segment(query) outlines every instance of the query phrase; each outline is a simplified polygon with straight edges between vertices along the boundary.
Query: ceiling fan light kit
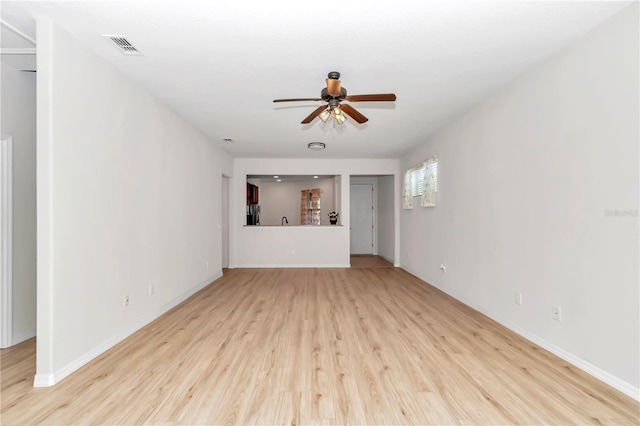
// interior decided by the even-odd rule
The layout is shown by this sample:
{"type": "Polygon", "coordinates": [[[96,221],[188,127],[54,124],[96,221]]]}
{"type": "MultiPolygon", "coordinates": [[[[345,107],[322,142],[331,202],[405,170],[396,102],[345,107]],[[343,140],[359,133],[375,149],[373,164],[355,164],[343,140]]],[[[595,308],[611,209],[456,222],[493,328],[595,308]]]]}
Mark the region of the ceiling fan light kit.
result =
{"type": "Polygon", "coordinates": [[[346,121],[346,117],[339,105],[332,110],[332,114],[334,118],[338,124],[342,124],[346,121]]]}
{"type": "Polygon", "coordinates": [[[363,115],[350,105],[346,104],[341,104],[342,101],[353,102],[373,102],[377,101],[392,102],[396,100],[396,94],[369,94],[348,96],[346,88],[341,86],[340,73],[336,71],[328,72],[326,83],[326,87],[322,89],[320,98],[305,98],[277,99],[272,102],[315,101],[328,102],[319,107],[303,120],[300,124],[308,124],[318,116],[325,124],[332,116],[337,124],[342,124],[346,121],[348,116],[360,124],[367,122],[368,118],[363,115]]]}
{"type": "Polygon", "coordinates": [[[330,118],[331,114],[331,113],[328,107],[327,109],[326,109],[320,113],[318,117],[324,122],[326,123],[329,118],[330,118]]]}

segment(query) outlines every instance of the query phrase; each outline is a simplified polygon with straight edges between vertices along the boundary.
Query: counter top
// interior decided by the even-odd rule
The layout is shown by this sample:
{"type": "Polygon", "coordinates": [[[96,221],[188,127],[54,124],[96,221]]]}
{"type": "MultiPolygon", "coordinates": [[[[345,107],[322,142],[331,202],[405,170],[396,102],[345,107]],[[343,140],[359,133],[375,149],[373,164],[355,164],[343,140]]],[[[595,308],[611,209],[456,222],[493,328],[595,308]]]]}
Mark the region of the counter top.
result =
{"type": "Polygon", "coordinates": [[[344,225],[243,225],[243,227],[248,228],[276,228],[274,227],[283,228],[334,228],[341,227],[344,225]]]}

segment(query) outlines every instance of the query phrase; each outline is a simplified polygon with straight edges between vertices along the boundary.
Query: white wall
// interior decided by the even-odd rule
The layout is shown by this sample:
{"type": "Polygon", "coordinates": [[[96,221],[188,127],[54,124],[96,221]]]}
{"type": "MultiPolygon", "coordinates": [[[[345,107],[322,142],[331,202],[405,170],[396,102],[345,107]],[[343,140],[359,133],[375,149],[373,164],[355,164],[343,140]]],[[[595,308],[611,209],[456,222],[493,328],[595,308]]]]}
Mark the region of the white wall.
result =
{"type": "Polygon", "coordinates": [[[231,159],[199,132],[103,60],[90,52],[77,40],[48,20],[37,20],[38,57],[38,292],[37,386],[51,385],[221,275],[221,174],[232,176],[231,159]],[[124,295],[130,296],[130,306],[123,307],[124,295]],[[155,294],[149,295],[149,285],[155,286],[155,294]]]}
{"type": "MultiPolygon", "coordinates": [[[[297,159],[253,159],[235,158],[234,163],[235,188],[236,200],[234,206],[236,222],[232,239],[234,242],[230,262],[235,267],[324,267],[335,266],[350,267],[349,242],[349,175],[366,175],[383,174],[398,176],[398,160],[358,159],[331,160],[297,159]],[[339,175],[341,187],[340,203],[342,207],[340,213],[341,225],[322,227],[312,226],[267,227],[243,226],[246,207],[246,175],[285,175],[315,174],[322,175],[339,175]]],[[[399,191],[394,196],[395,208],[399,210],[399,191]]],[[[399,234],[399,223],[396,221],[394,233],[397,242],[399,234]]]]}
{"type": "Polygon", "coordinates": [[[638,398],[640,346],[639,273],[639,165],[638,6],[636,2],[554,57],[514,81],[501,92],[464,115],[401,160],[402,170],[433,154],[439,154],[438,207],[415,209],[401,211],[402,264],[408,271],[527,336],[628,393],[638,398]],[[605,212],[618,209],[632,211],[628,216],[609,217],[605,212]],[[562,307],[562,322],[552,320],[553,305],[562,307]],[[523,293],[523,306],[515,304],[515,293],[523,293]],[[439,269],[441,261],[448,266],[444,275],[439,269]]]}
{"type": "Polygon", "coordinates": [[[36,331],[36,75],[30,72],[22,72],[2,63],[1,74],[1,112],[0,125],[2,133],[13,137],[13,258],[12,267],[13,279],[12,300],[13,304],[12,329],[12,343],[16,344],[34,336],[36,331]]]}
{"type": "Polygon", "coordinates": [[[321,211],[321,225],[326,226],[330,225],[327,213],[335,210],[334,185],[334,178],[316,179],[311,178],[310,180],[287,182],[268,182],[264,179],[259,186],[259,197],[261,212],[261,225],[265,226],[276,225],[281,225],[283,216],[287,217],[290,225],[299,225],[301,221],[300,213],[301,191],[307,189],[320,188],[322,192],[320,201],[321,211]]]}
{"type": "Polygon", "coordinates": [[[395,205],[397,202],[393,196],[395,188],[394,176],[378,176],[378,183],[377,212],[378,236],[377,240],[378,244],[377,249],[378,255],[393,263],[396,263],[395,250],[396,245],[394,235],[394,227],[396,215],[395,212],[395,205]]]}

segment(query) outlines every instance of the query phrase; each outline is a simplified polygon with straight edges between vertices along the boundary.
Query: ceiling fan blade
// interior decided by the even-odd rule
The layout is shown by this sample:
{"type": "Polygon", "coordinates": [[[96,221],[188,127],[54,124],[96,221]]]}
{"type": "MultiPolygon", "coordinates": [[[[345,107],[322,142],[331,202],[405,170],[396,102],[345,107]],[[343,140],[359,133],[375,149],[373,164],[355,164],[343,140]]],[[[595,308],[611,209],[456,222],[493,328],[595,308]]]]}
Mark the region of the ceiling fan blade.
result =
{"type": "Polygon", "coordinates": [[[346,96],[345,100],[352,102],[356,102],[379,101],[396,101],[396,95],[391,93],[392,94],[376,94],[354,95],[346,96]]]}
{"type": "Polygon", "coordinates": [[[334,79],[326,79],[327,88],[329,95],[333,97],[337,97],[341,95],[341,84],[340,80],[334,79]]]}
{"type": "Polygon", "coordinates": [[[290,99],[277,99],[273,100],[274,103],[283,102],[303,101],[320,101],[323,99],[319,98],[292,98],[290,99]]]}
{"type": "Polygon", "coordinates": [[[322,105],[315,110],[300,123],[302,124],[308,124],[327,108],[327,105],[322,105]]]}
{"type": "Polygon", "coordinates": [[[349,105],[344,104],[346,105],[340,105],[341,110],[346,114],[351,117],[357,122],[361,124],[366,122],[369,120],[368,119],[354,108],[349,105]]]}

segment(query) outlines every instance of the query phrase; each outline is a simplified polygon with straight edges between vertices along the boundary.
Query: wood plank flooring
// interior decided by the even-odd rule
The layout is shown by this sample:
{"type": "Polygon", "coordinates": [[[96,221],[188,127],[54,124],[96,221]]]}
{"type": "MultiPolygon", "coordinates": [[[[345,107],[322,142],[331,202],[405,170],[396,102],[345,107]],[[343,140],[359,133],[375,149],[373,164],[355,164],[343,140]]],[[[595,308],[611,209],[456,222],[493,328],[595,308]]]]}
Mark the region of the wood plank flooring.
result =
{"type": "Polygon", "coordinates": [[[372,268],[389,267],[393,267],[392,263],[381,257],[376,255],[350,255],[350,264],[352,268],[372,268]]]}
{"type": "Polygon", "coordinates": [[[289,425],[320,424],[397,425],[422,424],[639,424],[639,404],[398,268],[344,269],[236,269],[226,271],[222,278],[51,388],[32,389],[35,364],[33,340],[1,352],[1,424],[6,425],[43,424],[285,424],[289,425]]]}

